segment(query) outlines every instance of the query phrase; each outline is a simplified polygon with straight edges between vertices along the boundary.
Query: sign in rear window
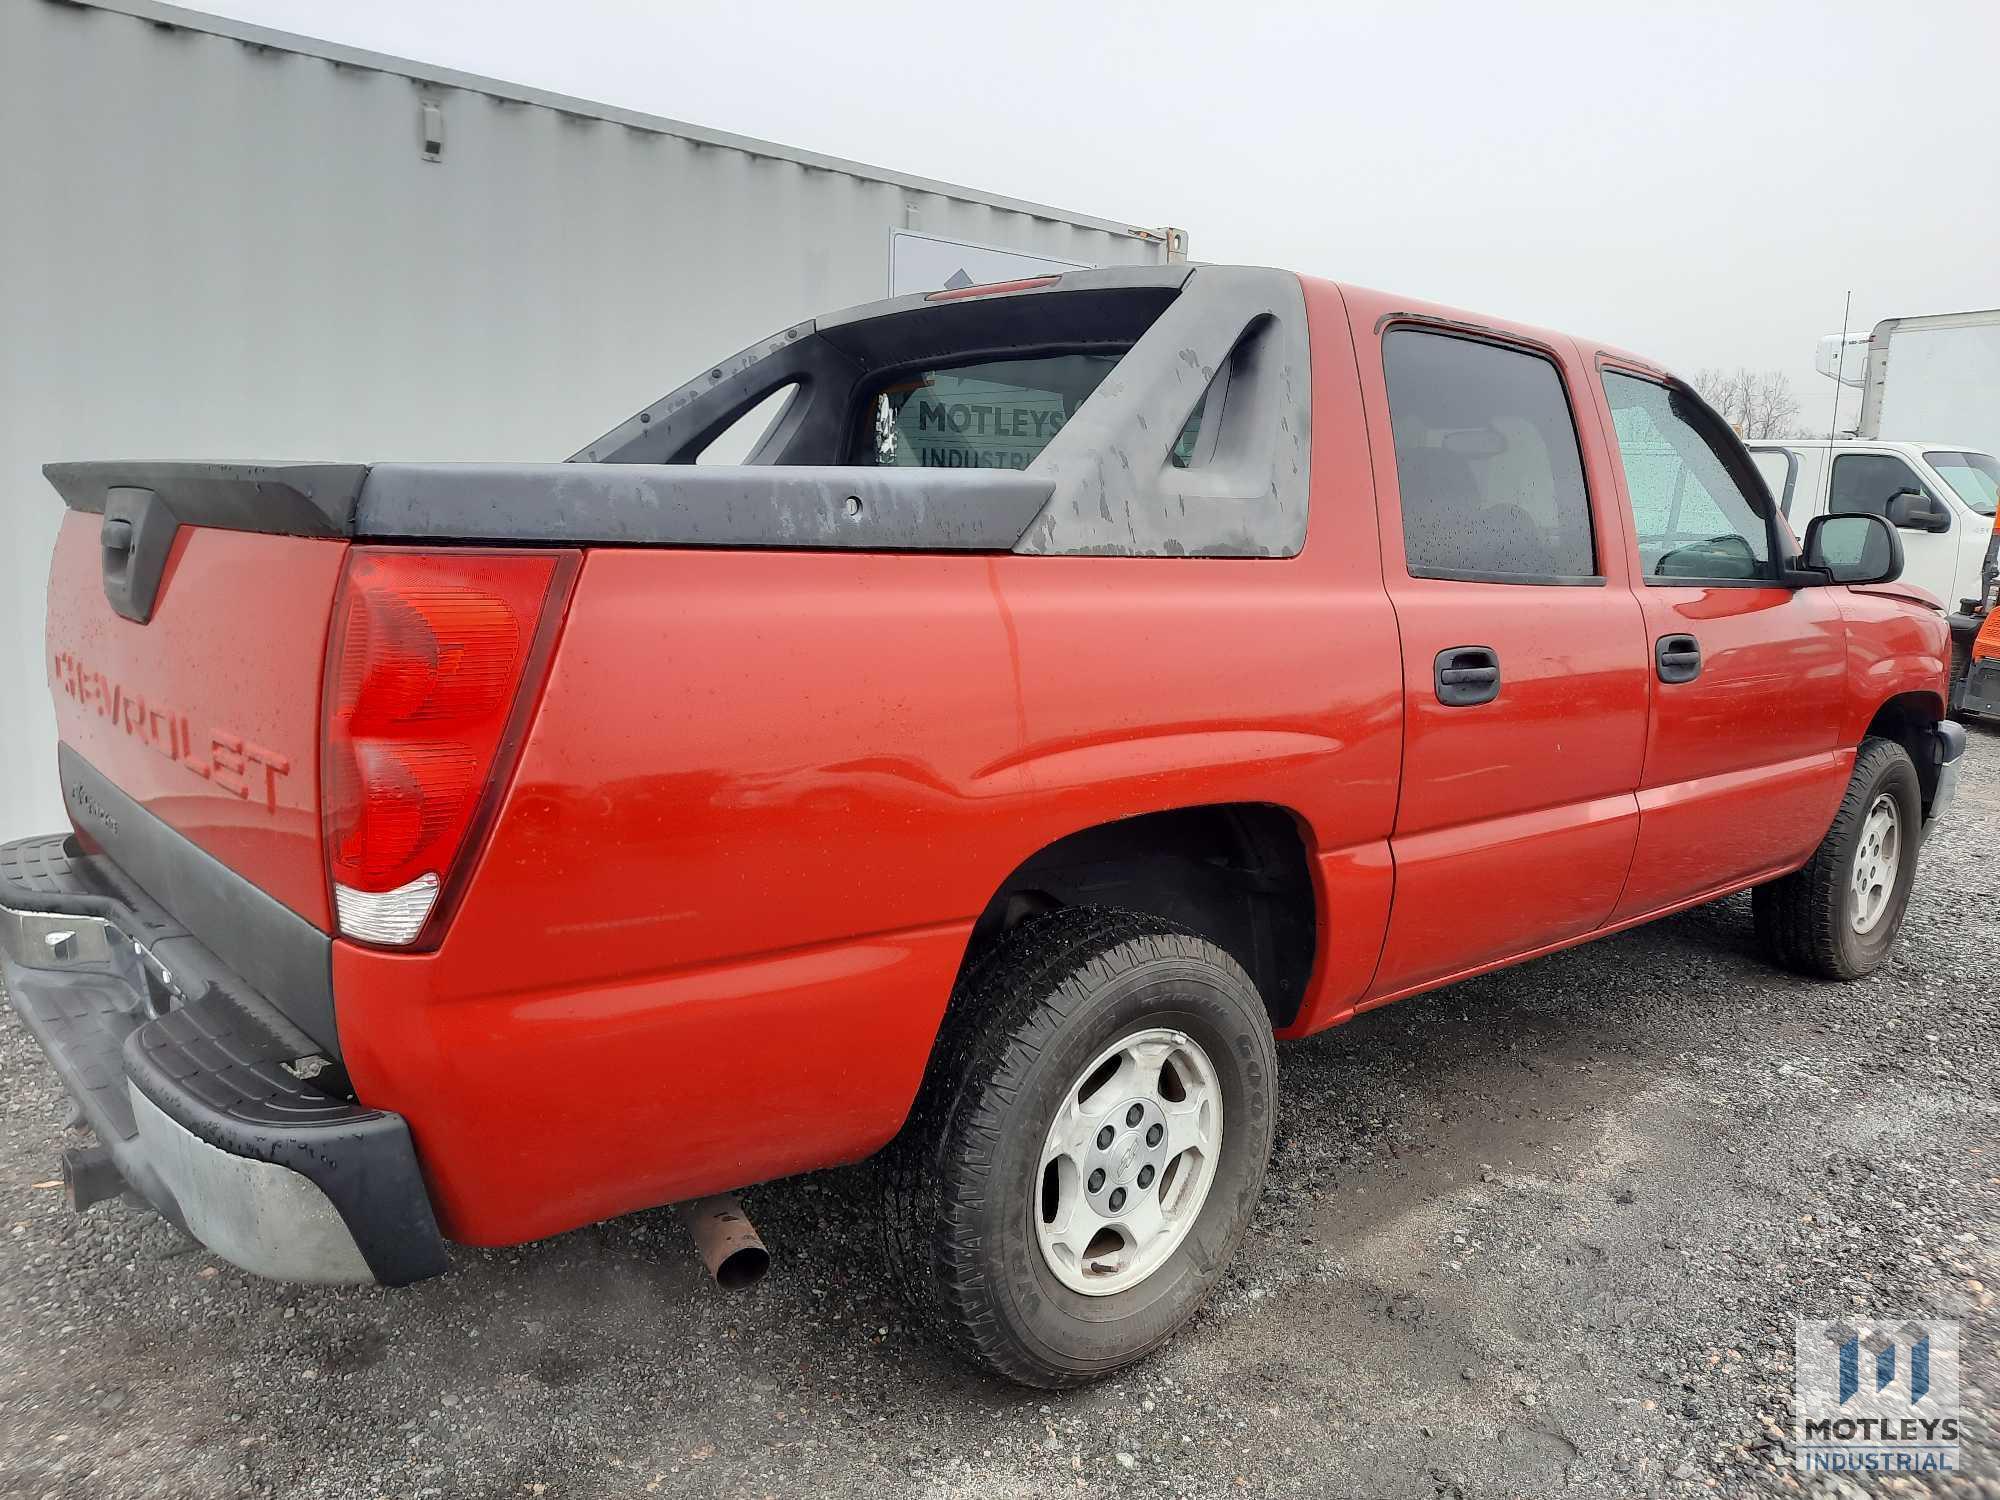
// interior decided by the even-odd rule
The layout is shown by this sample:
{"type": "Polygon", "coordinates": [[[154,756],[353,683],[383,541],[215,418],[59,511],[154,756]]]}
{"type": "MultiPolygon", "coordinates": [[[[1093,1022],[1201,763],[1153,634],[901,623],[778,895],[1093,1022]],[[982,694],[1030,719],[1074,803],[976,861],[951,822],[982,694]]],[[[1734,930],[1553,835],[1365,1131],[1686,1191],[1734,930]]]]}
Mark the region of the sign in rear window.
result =
{"type": "Polygon", "coordinates": [[[1024,469],[1036,458],[1119,361],[1115,354],[1063,354],[984,362],[906,374],[890,381],[863,408],[864,431],[858,434],[857,461],[882,466],[951,468],[1024,469]]]}

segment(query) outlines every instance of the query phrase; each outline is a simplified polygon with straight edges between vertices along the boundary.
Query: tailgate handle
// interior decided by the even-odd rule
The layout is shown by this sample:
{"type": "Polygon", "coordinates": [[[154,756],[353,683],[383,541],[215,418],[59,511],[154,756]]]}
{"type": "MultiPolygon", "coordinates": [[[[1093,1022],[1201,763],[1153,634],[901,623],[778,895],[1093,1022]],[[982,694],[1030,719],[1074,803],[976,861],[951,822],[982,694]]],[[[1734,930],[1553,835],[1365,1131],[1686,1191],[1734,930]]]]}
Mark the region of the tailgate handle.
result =
{"type": "Polygon", "coordinates": [[[154,490],[129,486],[107,487],[100,534],[103,580],[107,600],[119,615],[142,624],[148,623],[154,610],[165,565],[180,523],[154,490]]]}

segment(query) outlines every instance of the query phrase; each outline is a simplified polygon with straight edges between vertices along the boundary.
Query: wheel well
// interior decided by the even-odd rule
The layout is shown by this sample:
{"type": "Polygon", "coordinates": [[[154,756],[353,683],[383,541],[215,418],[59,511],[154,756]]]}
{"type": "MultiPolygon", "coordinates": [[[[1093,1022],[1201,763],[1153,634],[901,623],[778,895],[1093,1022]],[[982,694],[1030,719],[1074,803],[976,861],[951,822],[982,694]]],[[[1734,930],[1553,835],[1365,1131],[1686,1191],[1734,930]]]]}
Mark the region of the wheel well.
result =
{"type": "Polygon", "coordinates": [[[1877,710],[1866,731],[1867,736],[1887,738],[1901,744],[1910,755],[1918,772],[1924,808],[1928,814],[1936,791],[1938,777],[1935,744],[1931,734],[1942,717],[1941,705],[1935,694],[1918,691],[1898,695],[1889,699],[1877,710]]]}
{"type": "Polygon", "coordinates": [[[1160,916],[1208,938],[1236,958],[1257,986],[1276,1026],[1295,1018],[1314,964],[1318,936],[1312,872],[1297,817],[1288,810],[1268,804],[1226,804],[1145,814],[1084,829],[1050,844],[1026,860],[1000,886],[976,922],[965,962],[968,966],[993,939],[1032,915],[1066,906],[1103,905],[1160,916]]]}

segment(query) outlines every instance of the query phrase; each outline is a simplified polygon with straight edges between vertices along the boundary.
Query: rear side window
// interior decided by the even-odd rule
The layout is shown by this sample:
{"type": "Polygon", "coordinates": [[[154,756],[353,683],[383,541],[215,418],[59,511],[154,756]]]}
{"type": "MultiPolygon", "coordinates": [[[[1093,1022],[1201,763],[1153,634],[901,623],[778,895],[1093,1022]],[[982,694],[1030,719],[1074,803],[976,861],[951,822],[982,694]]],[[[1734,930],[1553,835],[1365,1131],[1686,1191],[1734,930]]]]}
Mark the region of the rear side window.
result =
{"type": "Polygon", "coordinates": [[[1648,582],[1691,580],[1734,582],[1769,577],[1771,496],[1753,480],[1754,494],[1730,472],[1720,422],[1681,389],[1607,370],[1603,382],[1615,429],[1633,515],[1642,573],[1648,582]]]}
{"type": "Polygon", "coordinates": [[[1384,336],[1383,355],[1408,568],[1412,575],[1514,583],[1592,579],[1597,573],[1588,499],[1576,431],[1562,383],[1553,362],[1538,355],[1473,339],[1398,328],[1384,336]]]}

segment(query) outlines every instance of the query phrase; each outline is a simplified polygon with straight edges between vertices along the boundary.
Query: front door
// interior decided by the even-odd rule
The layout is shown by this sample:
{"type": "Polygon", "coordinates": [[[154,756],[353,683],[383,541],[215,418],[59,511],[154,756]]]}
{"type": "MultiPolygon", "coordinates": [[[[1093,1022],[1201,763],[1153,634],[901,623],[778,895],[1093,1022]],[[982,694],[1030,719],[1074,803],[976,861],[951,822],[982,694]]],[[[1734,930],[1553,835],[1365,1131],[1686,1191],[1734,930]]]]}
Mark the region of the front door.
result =
{"type": "Polygon", "coordinates": [[[1393,325],[1380,338],[1382,384],[1367,373],[1386,579],[1396,613],[1404,666],[1405,743],[1399,806],[1391,842],[1396,884],[1390,926],[1369,1002],[1582,935],[1603,923],[1615,903],[1634,849],[1648,694],[1643,627],[1614,525],[1609,453],[1594,422],[1580,441],[1568,393],[1582,373],[1557,349],[1414,324],[1393,325]]]}
{"type": "Polygon", "coordinates": [[[1614,920],[1642,916],[1802,862],[1823,836],[1846,782],[1852,754],[1838,745],[1847,667],[1844,624],[1830,589],[1781,586],[1777,558],[1785,534],[1771,518],[1770,498],[1735,438],[1691,393],[1649,374],[1605,368],[1600,386],[1618,449],[1631,529],[1631,555],[1649,644],[1653,702],[1640,787],[1638,848],[1614,920]]]}
{"type": "Polygon", "coordinates": [[[1899,532],[1906,560],[1901,580],[1933,592],[1949,609],[1959,604],[1952,596],[1959,562],[1962,520],[1933,485],[1926,483],[1904,457],[1891,451],[1838,451],[1833,458],[1827,509],[1829,514],[1887,514],[1889,500],[1900,491],[1915,491],[1927,497],[1932,508],[1947,517],[1948,529],[1937,532],[1906,527],[1899,532]]]}

